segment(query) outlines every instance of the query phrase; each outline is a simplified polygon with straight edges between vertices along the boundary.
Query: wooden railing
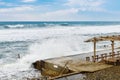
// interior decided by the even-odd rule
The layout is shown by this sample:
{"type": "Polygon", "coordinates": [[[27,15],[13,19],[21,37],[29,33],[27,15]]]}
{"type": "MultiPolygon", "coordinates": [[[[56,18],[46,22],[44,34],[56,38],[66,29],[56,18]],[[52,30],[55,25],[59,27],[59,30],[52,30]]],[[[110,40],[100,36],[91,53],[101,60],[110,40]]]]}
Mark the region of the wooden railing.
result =
{"type": "Polygon", "coordinates": [[[116,52],[112,53],[114,54],[110,53],[109,54],[107,53],[102,54],[98,55],[94,56],[96,57],[92,56],[92,60],[90,57],[86,57],[86,61],[90,61],[97,62],[95,61],[105,60],[112,57],[120,57],[120,51],[118,51],[116,52]]]}

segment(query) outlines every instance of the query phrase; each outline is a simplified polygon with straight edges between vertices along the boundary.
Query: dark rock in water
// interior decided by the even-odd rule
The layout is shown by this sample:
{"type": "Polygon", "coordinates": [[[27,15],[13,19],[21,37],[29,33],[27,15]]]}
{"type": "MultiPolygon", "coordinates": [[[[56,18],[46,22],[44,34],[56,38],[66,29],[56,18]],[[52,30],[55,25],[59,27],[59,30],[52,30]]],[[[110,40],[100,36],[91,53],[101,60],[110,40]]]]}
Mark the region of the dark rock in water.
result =
{"type": "Polygon", "coordinates": [[[37,61],[33,63],[32,64],[35,69],[42,70],[42,69],[44,66],[45,62],[42,60],[38,61],[37,61]]]}
{"type": "Polygon", "coordinates": [[[60,66],[55,64],[51,63],[41,60],[39,61],[37,61],[33,63],[33,67],[38,70],[40,70],[42,76],[49,77],[47,76],[52,77],[53,77],[61,75],[66,74],[73,72],[74,71],[69,70],[66,66],[66,65],[63,67],[60,66]]]}

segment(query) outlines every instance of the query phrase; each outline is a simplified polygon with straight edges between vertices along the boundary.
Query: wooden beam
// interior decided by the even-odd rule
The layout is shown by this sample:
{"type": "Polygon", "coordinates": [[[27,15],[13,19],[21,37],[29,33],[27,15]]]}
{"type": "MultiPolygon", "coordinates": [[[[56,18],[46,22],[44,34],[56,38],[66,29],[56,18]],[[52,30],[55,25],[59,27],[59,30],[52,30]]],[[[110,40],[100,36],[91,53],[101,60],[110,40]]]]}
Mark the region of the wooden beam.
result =
{"type": "MultiPolygon", "coordinates": [[[[97,37],[96,38],[97,43],[99,41],[106,41],[110,40],[111,42],[111,40],[114,41],[120,41],[120,35],[114,35],[112,36],[103,36],[97,37]]],[[[94,42],[94,38],[96,37],[93,38],[89,39],[84,42],[94,42]]]]}
{"type": "Polygon", "coordinates": [[[96,58],[95,60],[96,54],[96,38],[94,38],[94,62],[96,62],[96,58]]]}
{"type": "Polygon", "coordinates": [[[112,58],[114,55],[114,41],[110,41],[113,43],[111,44],[112,50],[112,58]]]}
{"type": "Polygon", "coordinates": [[[47,79],[49,80],[53,80],[58,79],[65,77],[71,76],[74,75],[79,74],[83,71],[79,72],[74,72],[66,74],[60,75],[55,77],[51,77],[47,79]]]}

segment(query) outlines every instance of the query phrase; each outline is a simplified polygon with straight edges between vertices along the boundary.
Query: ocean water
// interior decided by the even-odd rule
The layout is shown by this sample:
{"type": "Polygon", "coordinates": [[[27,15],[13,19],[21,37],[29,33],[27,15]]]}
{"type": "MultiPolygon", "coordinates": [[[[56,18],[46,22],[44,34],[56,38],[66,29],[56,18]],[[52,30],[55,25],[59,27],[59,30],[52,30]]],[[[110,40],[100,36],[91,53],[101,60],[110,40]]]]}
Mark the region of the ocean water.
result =
{"type": "MultiPolygon", "coordinates": [[[[98,36],[113,35],[120,35],[120,22],[91,22],[87,21],[89,22],[0,22],[0,80],[26,80],[26,78],[39,77],[39,71],[38,73],[31,67],[31,63],[37,60],[64,56],[71,55],[80,54],[89,52],[93,51],[93,44],[91,43],[85,43],[84,41],[92,37],[98,36]],[[18,54],[20,55],[20,59],[18,58],[18,54]]],[[[105,45],[109,45],[106,47],[110,48],[111,44],[110,42],[99,42],[97,45],[97,49],[99,50],[104,49],[103,46],[105,45]]],[[[120,42],[116,42],[115,45],[116,47],[120,45],[116,44],[120,42]]]]}

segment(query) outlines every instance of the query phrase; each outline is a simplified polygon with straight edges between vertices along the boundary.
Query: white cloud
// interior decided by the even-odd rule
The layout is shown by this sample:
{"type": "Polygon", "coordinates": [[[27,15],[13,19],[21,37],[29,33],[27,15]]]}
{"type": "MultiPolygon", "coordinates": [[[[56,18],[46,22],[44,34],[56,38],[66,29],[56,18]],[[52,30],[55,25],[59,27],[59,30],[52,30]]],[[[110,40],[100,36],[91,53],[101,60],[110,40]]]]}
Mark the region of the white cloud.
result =
{"type": "MultiPolygon", "coordinates": [[[[24,9],[18,8],[14,9],[13,8],[13,12],[9,13],[11,12],[6,12],[2,13],[0,11],[0,21],[13,21],[11,20],[16,21],[14,20],[19,21],[27,21],[25,20],[30,21],[74,21],[85,20],[83,21],[87,20],[112,20],[112,19],[110,16],[109,19],[108,19],[105,15],[103,19],[103,17],[98,17],[97,15],[97,18],[94,14],[93,16],[79,13],[78,14],[79,10],[79,9],[74,8],[61,10],[53,11],[54,12],[50,11],[52,12],[41,13],[33,11],[28,13],[28,11],[31,11],[31,8],[28,10],[29,9],[24,7],[24,9]],[[22,12],[19,12],[20,11],[22,12]]],[[[12,9],[10,10],[11,11],[12,11],[12,9]]],[[[117,17],[116,19],[118,19],[117,17]]]]}
{"type": "Polygon", "coordinates": [[[26,3],[29,2],[35,2],[37,0],[23,0],[21,1],[26,3]]]}
{"type": "Polygon", "coordinates": [[[14,4],[5,2],[0,1],[0,6],[12,6],[14,4]]]}
{"type": "Polygon", "coordinates": [[[73,6],[99,6],[103,4],[105,2],[102,0],[68,0],[68,4],[67,2],[66,5],[73,6]]]}
{"type": "Polygon", "coordinates": [[[49,12],[44,14],[45,16],[49,16],[54,15],[54,16],[59,15],[66,15],[73,14],[78,12],[78,9],[72,8],[70,9],[60,10],[52,12],[49,12]]]}
{"type": "Polygon", "coordinates": [[[6,8],[0,8],[0,13],[15,12],[15,13],[23,11],[33,10],[33,8],[29,6],[20,6],[18,7],[6,8]]]}
{"type": "Polygon", "coordinates": [[[70,7],[77,8],[78,8],[82,11],[102,11],[106,10],[102,8],[102,6],[105,2],[105,0],[68,0],[68,2],[63,5],[66,5],[70,7]]]}
{"type": "MultiPolygon", "coordinates": [[[[22,6],[18,5],[13,7],[14,6],[7,8],[0,8],[0,20],[23,20],[21,21],[26,20],[32,20],[47,21],[61,21],[65,20],[69,21],[76,20],[89,20],[91,19],[89,15],[85,15],[79,12],[82,11],[101,11],[105,10],[101,7],[104,3],[104,1],[102,0],[68,0],[68,1],[65,5],[65,9],[61,9],[53,10],[55,9],[47,6],[48,7],[46,7],[42,5],[41,7],[41,5],[37,6],[33,5],[20,5],[22,6]]],[[[35,0],[21,0],[24,2],[33,2],[37,0],[35,0]]]]}
{"type": "MultiPolygon", "coordinates": [[[[73,8],[71,9],[60,10],[52,12],[41,13],[37,13],[35,12],[34,14],[34,12],[27,14],[29,13],[26,13],[22,12],[25,14],[19,13],[10,13],[2,14],[2,16],[0,20],[3,20],[3,18],[7,17],[7,20],[10,20],[8,19],[13,20],[32,20],[47,21],[56,21],[54,20],[58,21],[62,20],[60,21],[65,20],[71,20],[75,19],[75,16],[78,11],[79,10],[73,8]]],[[[25,12],[25,9],[24,10],[25,12]]]]}
{"type": "Polygon", "coordinates": [[[79,9],[70,8],[72,9],[59,10],[53,12],[49,12],[39,15],[39,18],[42,20],[68,20],[73,19],[73,15],[74,16],[77,14],[78,10],[79,9]]]}

